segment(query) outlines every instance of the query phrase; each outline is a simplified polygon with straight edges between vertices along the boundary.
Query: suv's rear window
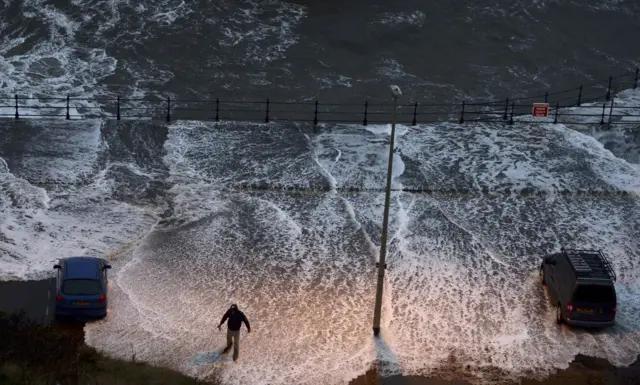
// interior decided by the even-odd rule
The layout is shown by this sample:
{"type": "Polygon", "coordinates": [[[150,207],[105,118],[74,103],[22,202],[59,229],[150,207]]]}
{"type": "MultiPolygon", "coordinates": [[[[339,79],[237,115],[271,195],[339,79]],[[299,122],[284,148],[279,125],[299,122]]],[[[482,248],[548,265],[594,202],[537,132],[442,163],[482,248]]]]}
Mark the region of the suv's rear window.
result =
{"type": "Polygon", "coordinates": [[[597,303],[610,302],[615,302],[615,294],[614,290],[612,286],[604,285],[581,285],[577,287],[577,288],[573,298],[573,302],[593,302],[597,303]]]}
{"type": "Polygon", "coordinates": [[[98,295],[101,291],[100,282],[96,280],[78,279],[70,279],[65,281],[62,286],[62,293],[69,295],[98,295]]]}

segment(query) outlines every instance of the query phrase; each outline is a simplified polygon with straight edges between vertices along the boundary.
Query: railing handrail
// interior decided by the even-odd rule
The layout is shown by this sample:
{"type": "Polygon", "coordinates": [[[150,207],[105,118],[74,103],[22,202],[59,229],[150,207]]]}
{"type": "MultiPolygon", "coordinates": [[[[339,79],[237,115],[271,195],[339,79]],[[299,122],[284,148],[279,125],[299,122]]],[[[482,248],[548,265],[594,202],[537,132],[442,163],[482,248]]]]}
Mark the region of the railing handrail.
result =
{"type": "MultiPolygon", "coordinates": [[[[21,110],[64,110],[65,119],[89,116],[93,117],[91,110],[100,110],[97,117],[121,120],[124,112],[146,111],[140,115],[124,115],[124,118],[162,118],[169,122],[173,120],[240,120],[269,122],[273,120],[290,121],[311,121],[316,125],[320,122],[360,123],[364,125],[376,123],[388,123],[388,117],[379,122],[370,119],[380,115],[388,115],[393,104],[373,103],[366,99],[363,103],[322,103],[318,100],[297,102],[289,101],[273,101],[267,98],[261,101],[223,100],[219,98],[203,100],[193,99],[176,99],[169,96],[163,99],[135,98],[84,98],[67,96],[62,98],[20,96],[16,94],[11,98],[0,98],[0,107],[15,110],[10,114],[0,112],[0,117],[21,118],[21,110]],[[103,106],[85,106],[74,102],[93,101],[101,102],[103,106]],[[52,105],[46,101],[62,101],[65,105],[52,105]],[[81,114],[72,113],[71,108],[89,112],[81,114]],[[35,100],[40,103],[24,104],[24,100],[35,100]],[[154,105],[135,105],[140,102],[148,102],[154,105]],[[259,118],[248,116],[258,112],[259,118]],[[179,116],[188,111],[191,116],[179,116]],[[115,114],[106,112],[115,108],[115,114]],[[234,116],[241,112],[244,116],[234,116]]],[[[449,103],[420,103],[415,101],[410,104],[397,105],[397,116],[400,121],[410,115],[410,124],[457,121],[461,124],[467,122],[492,122],[503,121],[513,125],[515,119],[532,114],[533,102],[543,102],[535,99],[528,105],[521,102],[541,97],[532,96],[511,99],[507,98],[500,101],[449,103]],[[430,121],[428,117],[438,118],[430,121]]],[[[551,93],[546,92],[544,96],[548,114],[553,116],[553,123],[559,123],[559,117],[600,117],[600,125],[611,124],[616,117],[616,124],[640,123],[629,119],[635,117],[622,107],[616,108],[626,113],[614,115],[613,80],[633,75],[633,83],[626,88],[637,89],[639,69],[609,78],[605,94],[601,89],[596,96],[585,95],[585,87],[581,85],[575,88],[551,93]],[[603,101],[601,113],[575,113],[586,103],[593,103],[603,101]],[[578,93],[558,100],[549,100],[550,96],[567,94],[573,90],[578,93]],[[618,116],[627,117],[626,121],[617,121],[618,116]],[[565,112],[569,108],[575,109],[570,113],[565,112]],[[608,119],[605,120],[608,106],[608,119]]],[[[25,115],[31,117],[54,117],[64,115],[59,112],[25,115]]],[[[586,123],[564,121],[561,123],[582,124],[586,123]]],[[[537,122],[550,123],[543,119],[537,122]]],[[[587,107],[593,109],[595,104],[587,107]]]]}

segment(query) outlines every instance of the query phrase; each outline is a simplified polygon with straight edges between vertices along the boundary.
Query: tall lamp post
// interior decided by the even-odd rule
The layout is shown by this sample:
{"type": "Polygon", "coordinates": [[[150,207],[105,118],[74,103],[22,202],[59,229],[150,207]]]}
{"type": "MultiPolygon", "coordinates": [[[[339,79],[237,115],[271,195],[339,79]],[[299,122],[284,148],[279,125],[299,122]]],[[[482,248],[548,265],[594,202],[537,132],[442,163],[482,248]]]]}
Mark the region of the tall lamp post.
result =
{"type": "Polygon", "coordinates": [[[374,336],[378,336],[380,332],[381,310],[384,279],[386,264],[387,239],[390,197],[392,180],[393,158],[394,152],[395,132],[396,118],[397,102],[402,93],[399,87],[395,85],[391,85],[390,87],[394,102],[393,107],[392,123],[389,148],[388,170],[387,175],[387,182],[385,196],[384,213],[381,238],[380,255],[378,266],[378,275],[373,326],[374,336]]]}

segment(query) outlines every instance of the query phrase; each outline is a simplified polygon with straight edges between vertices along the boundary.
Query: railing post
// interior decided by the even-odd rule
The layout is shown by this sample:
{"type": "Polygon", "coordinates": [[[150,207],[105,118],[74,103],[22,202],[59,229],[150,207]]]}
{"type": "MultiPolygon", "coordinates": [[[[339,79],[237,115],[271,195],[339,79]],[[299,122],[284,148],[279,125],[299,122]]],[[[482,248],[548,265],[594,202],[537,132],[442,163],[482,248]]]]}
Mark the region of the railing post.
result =
{"type": "Polygon", "coordinates": [[[545,103],[548,103],[548,91],[546,91],[545,94],[545,103]]]}
{"type": "Polygon", "coordinates": [[[509,124],[512,125],[514,122],[513,116],[514,114],[515,103],[513,102],[512,101],[511,107],[511,111],[509,124]]]}
{"type": "Polygon", "coordinates": [[[605,115],[606,103],[603,103],[602,113],[601,120],[600,124],[603,125],[604,123],[605,115]]]}
{"type": "Polygon", "coordinates": [[[216,98],[216,112],[215,121],[218,122],[219,120],[219,98],[216,98]]]}
{"type": "Polygon", "coordinates": [[[15,119],[19,119],[18,104],[18,96],[16,93],[15,98],[15,119]]]}
{"type": "Polygon", "coordinates": [[[269,123],[269,100],[267,97],[266,102],[266,110],[265,123],[269,123]]]}
{"type": "Polygon", "coordinates": [[[363,125],[366,126],[367,124],[367,119],[368,105],[368,101],[365,101],[364,117],[363,121],[363,125]]]}
{"type": "Polygon", "coordinates": [[[583,85],[580,85],[578,98],[577,103],[578,108],[581,104],[581,98],[583,87],[583,85]]]}
{"type": "Polygon", "coordinates": [[[118,122],[120,119],[121,121],[120,104],[120,98],[118,94],[117,99],[117,106],[116,112],[118,122]]]}
{"type": "Polygon", "coordinates": [[[413,118],[412,122],[412,126],[416,126],[417,122],[417,112],[418,104],[419,103],[415,102],[414,107],[413,118]]]}
{"type": "Polygon", "coordinates": [[[558,115],[560,106],[559,102],[557,102],[556,107],[554,121],[553,123],[556,124],[558,123],[558,115]]]}
{"type": "Polygon", "coordinates": [[[464,122],[464,113],[465,109],[466,101],[463,101],[462,104],[461,114],[459,122],[461,124],[465,123],[464,122]]]}
{"type": "Polygon", "coordinates": [[[609,79],[608,88],[606,96],[606,100],[608,101],[610,100],[611,92],[612,80],[612,76],[610,76],[609,79]]]}
{"type": "Polygon", "coordinates": [[[171,121],[171,113],[170,115],[171,107],[171,101],[170,97],[167,97],[167,112],[166,121],[169,122],[171,121]]]}
{"type": "Polygon", "coordinates": [[[638,85],[639,72],[640,70],[639,68],[636,68],[634,83],[633,88],[636,89],[638,85]]]}
{"type": "Polygon", "coordinates": [[[612,118],[612,113],[614,105],[614,99],[611,99],[611,103],[609,115],[608,124],[608,129],[610,129],[612,118]]]}
{"type": "Polygon", "coordinates": [[[315,102],[314,120],[313,121],[314,126],[317,125],[318,121],[318,105],[319,103],[317,99],[315,102]]]}
{"type": "Polygon", "coordinates": [[[66,109],[66,120],[69,120],[70,118],[70,97],[68,94],[67,98],[66,109]]]}
{"type": "Polygon", "coordinates": [[[508,116],[508,110],[509,102],[509,98],[506,98],[505,105],[505,109],[504,113],[503,120],[507,120],[508,116]]]}

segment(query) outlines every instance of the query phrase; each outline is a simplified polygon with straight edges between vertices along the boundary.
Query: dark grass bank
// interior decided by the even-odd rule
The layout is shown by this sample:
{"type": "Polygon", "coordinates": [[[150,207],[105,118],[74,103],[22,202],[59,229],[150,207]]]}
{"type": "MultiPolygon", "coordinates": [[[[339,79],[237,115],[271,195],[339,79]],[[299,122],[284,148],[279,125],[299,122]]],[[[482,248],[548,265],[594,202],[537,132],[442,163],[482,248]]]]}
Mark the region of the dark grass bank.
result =
{"type": "MultiPolygon", "coordinates": [[[[615,367],[606,360],[582,355],[578,355],[567,369],[558,371],[551,376],[541,381],[530,378],[508,379],[498,371],[494,373],[488,373],[488,377],[492,377],[492,383],[510,385],[605,385],[640,385],[640,361],[636,360],[633,364],[627,367],[615,367]]],[[[435,377],[409,376],[395,376],[383,378],[379,378],[375,370],[370,370],[365,374],[351,381],[349,385],[472,385],[463,368],[455,365],[437,371],[435,377]]]]}
{"type": "Polygon", "coordinates": [[[0,381],[1,385],[16,384],[35,385],[44,384],[73,385],[88,384],[97,385],[118,384],[122,385],[137,384],[159,385],[164,384],[187,385],[218,385],[214,382],[201,382],[175,371],[137,362],[112,359],[104,356],[92,348],[85,345],[81,326],[61,328],[53,324],[47,324],[30,319],[24,312],[10,314],[0,313],[0,381]]]}

